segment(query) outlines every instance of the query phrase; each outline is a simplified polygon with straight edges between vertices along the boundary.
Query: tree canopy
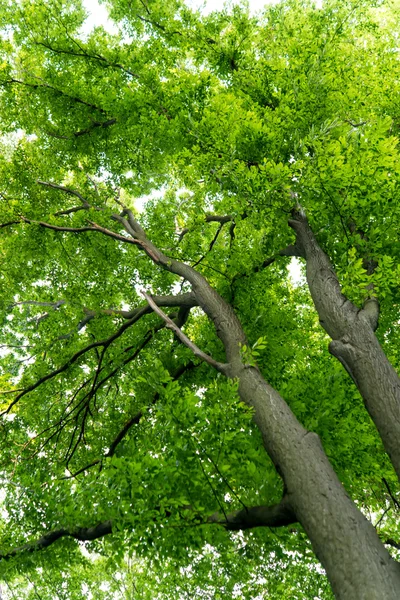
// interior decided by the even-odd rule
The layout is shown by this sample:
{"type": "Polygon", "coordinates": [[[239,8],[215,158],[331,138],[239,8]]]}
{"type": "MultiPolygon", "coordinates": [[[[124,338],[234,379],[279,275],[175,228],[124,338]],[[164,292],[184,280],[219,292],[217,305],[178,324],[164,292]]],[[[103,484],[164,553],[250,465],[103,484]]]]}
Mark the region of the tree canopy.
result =
{"type": "Polygon", "coordinates": [[[307,0],[283,0],[254,15],[244,3],[206,14],[179,0],[109,0],[105,4],[116,29],[83,28],[88,16],[80,0],[0,0],[0,255],[1,364],[0,469],[1,484],[0,555],[1,592],[5,598],[280,599],[395,598],[400,544],[400,383],[395,373],[400,364],[400,153],[398,143],[400,123],[399,3],[395,0],[325,0],[320,7],[307,0]],[[390,582],[384,591],[372,568],[377,555],[390,582]],[[370,595],[361,596],[362,563],[371,572],[370,595]]]}

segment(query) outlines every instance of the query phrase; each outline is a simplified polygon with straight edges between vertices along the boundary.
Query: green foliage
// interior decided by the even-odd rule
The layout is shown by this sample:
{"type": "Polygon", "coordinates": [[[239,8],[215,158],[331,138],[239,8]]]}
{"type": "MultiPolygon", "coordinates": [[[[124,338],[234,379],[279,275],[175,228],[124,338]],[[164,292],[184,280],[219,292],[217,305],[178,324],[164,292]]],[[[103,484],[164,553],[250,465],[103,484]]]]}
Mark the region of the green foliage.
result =
{"type": "MultiPolygon", "coordinates": [[[[82,545],[65,538],[44,550],[0,561],[1,593],[7,598],[210,598],[332,599],[329,587],[300,526],[231,534],[206,520],[216,512],[224,514],[249,506],[279,502],[283,484],[264,450],[250,410],[238,400],[237,382],[224,379],[192,356],[154,314],[146,314],[107,345],[95,347],[71,362],[84,347],[107,339],[127,324],[125,313],[143,305],[142,288],[158,295],[190,291],[188,284],[154,264],[139,248],[92,231],[72,232],[44,228],[40,223],[82,229],[92,222],[121,234],[121,227],[109,219],[124,203],[136,214],[151,240],[169,256],[193,265],[233,307],[250,341],[240,349],[247,368],[259,368],[270,384],[279,390],[303,425],[321,436],[326,453],[350,495],[377,526],[382,538],[399,540],[395,477],[375,430],[350,379],[330,355],[307,290],[290,279],[289,260],[278,252],[294,240],[287,222],[295,195],[306,211],[317,238],[333,262],[346,295],[361,307],[368,297],[377,296],[381,306],[379,337],[394,367],[400,365],[400,244],[398,240],[400,201],[398,2],[327,0],[320,9],[307,0],[289,0],[269,6],[256,18],[244,3],[206,15],[177,0],[110,0],[106,5],[116,30],[111,34],[100,26],[84,34],[86,14],[79,0],[1,1],[0,82],[0,228],[1,408],[0,476],[2,480],[1,553],[34,540],[50,530],[90,527],[112,518],[114,535],[82,545]],[[110,448],[127,423],[140,414],[111,456],[110,448]],[[208,221],[208,215],[230,215],[226,223],[208,221]],[[10,407],[21,388],[32,390],[10,407]]],[[[183,328],[188,337],[216,360],[224,361],[223,348],[208,318],[195,307],[183,328]]],[[[165,308],[172,319],[177,316],[175,308],[165,308]]]]}

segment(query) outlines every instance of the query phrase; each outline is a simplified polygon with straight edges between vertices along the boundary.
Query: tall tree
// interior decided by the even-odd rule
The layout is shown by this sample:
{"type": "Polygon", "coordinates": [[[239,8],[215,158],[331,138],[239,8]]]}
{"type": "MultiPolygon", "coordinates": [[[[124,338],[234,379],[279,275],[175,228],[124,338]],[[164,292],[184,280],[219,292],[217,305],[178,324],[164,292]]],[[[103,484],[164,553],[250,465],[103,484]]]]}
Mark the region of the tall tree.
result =
{"type": "Polygon", "coordinates": [[[79,1],[1,3],[1,182],[2,438],[0,460],[4,491],[0,567],[8,592],[16,597],[82,597],[103,582],[97,597],[210,597],[330,598],[315,560],[323,564],[335,598],[394,599],[400,595],[400,568],[396,558],[400,546],[398,480],[400,473],[400,387],[398,375],[400,248],[398,243],[400,155],[398,149],[398,7],[387,2],[328,1],[320,9],[305,0],[282,2],[254,18],[245,5],[205,15],[178,1],[108,1],[114,32],[84,29],[86,15],[79,1]],[[306,280],[292,283],[294,256],[305,263],[306,280]],[[87,559],[80,550],[80,541],[100,556],[87,559]]]}

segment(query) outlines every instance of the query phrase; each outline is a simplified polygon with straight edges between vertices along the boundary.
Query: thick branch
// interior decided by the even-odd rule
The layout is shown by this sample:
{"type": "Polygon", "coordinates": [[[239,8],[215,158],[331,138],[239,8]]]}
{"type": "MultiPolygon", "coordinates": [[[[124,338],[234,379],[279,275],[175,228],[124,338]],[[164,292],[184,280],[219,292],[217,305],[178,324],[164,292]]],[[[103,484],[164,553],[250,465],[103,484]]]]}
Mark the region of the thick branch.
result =
{"type": "Polygon", "coordinates": [[[242,509],[241,510],[227,515],[226,519],[217,512],[209,518],[207,522],[221,524],[228,530],[244,530],[253,528],[266,526],[271,527],[281,527],[296,523],[297,519],[290,506],[286,496],[280,503],[270,506],[258,506],[242,509]]]}
{"type": "Polygon", "coordinates": [[[117,240],[126,243],[137,245],[143,245],[140,241],[121,235],[98,225],[89,221],[88,222],[93,226],[77,227],[71,227],[59,226],[47,223],[47,222],[31,220],[21,215],[21,220],[26,223],[31,224],[38,225],[44,228],[62,232],[80,233],[84,232],[91,231],[102,233],[117,240]]]}
{"type": "MultiPolygon", "coordinates": [[[[178,295],[152,296],[153,301],[160,307],[183,307],[192,308],[198,305],[195,297],[192,292],[182,294],[178,295]]],[[[138,307],[132,310],[128,311],[116,309],[101,309],[97,311],[93,311],[88,309],[84,309],[88,314],[92,315],[99,314],[120,316],[126,319],[131,319],[138,314],[148,314],[152,312],[152,308],[147,304],[146,305],[138,307]]]]}
{"type": "Polygon", "coordinates": [[[183,343],[185,345],[192,351],[194,355],[219,371],[223,373],[226,369],[227,365],[218,362],[198,348],[182,331],[157,305],[149,294],[142,292],[143,295],[153,310],[166,322],[167,328],[171,329],[183,343]]]}
{"type": "Polygon", "coordinates": [[[347,330],[349,322],[353,322],[359,310],[341,293],[340,284],[328,257],[320,247],[313,233],[303,212],[293,211],[293,219],[289,220],[289,224],[296,233],[296,241],[293,247],[293,255],[304,257],[306,261],[306,272],[309,289],[320,318],[320,322],[332,339],[340,339],[347,330]]]}
{"type": "MultiPolygon", "coordinates": [[[[217,512],[206,520],[206,524],[216,524],[224,526],[227,530],[245,530],[256,527],[279,527],[289,525],[297,522],[295,517],[290,508],[285,498],[281,503],[273,506],[258,506],[245,509],[229,514],[223,520],[217,512]]],[[[98,539],[107,535],[112,534],[112,520],[107,520],[93,527],[87,528],[78,528],[70,531],[66,529],[61,529],[46,533],[38,539],[34,541],[15,548],[6,553],[0,555],[0,560],[7,560],[15,556],[26,552],[29,553],[45,549],[63,537],[71,537],[79,541],[92,541],[98,539]]]]}
{"type": "Polygon", "coordinates": [[[31,542],[19,547],[17,547],[4,554],[0,554],[0,560],[7,560],[15,556],[25,552],[30,553],[47,548],[61,538],[66,537],[71,537],[80,541],[92,541],[112,533],[112,522],[109,520],[89,528],[80,528],[70,531],[66,529],[61,529],[47,533],[35,541],[31,542]]]}
{"type": "Polygon", "coordinates": [[[332,339],[328,349],[342,364],[357,386],[363,398],[366,407],[377,428],[397,474],[400,480],[400,379],[385,355],[374,333],[378,323],[379,305],[377,299],[368,299],[360,310],[341,293],[340,284],[328,257],[320,247],[303,212],[294,212],[289,224],[296,231],[296,246],[300,247],[306,259],[307,281],[321,324],[332,339]]]}
{"type": "Polygon", "coordinates": [[[220,372],[225,373],[228,365],[216,361],[211,357],[199,349],[182,331],[157,305],[151,296],[143,291],[142,293],[151,308],[165,321],[167,328],[171,329],[177,336],[180,341],[192,351],[194,355],[220,372]]]}

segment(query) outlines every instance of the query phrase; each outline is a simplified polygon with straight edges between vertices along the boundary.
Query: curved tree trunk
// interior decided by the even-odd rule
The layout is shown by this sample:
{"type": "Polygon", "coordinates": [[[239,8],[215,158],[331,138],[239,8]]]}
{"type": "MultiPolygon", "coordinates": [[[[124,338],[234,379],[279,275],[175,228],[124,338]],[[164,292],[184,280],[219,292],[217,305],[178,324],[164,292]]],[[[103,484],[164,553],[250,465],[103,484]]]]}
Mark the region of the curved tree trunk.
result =
{"type": "MultiPolygon", "coordinates": [[[[247,342],[243,329],[231,306],[212,288],[204,277],[190,266],[165,256],[149,239],[129,209],[124,209],[123,214],[111,217],[120,223],[130,235],[129,242],[139,246],[155,264],[186,279],[191,285],[196,302],[205,312],[213,323],[225,349],[227,362],[223,364],[202,352],[159,307],[151,296],[144,294],[150,305],[185,344],[200,358],[228,377],[238,379],[241,399],[254,409],[254,419],[262,435],[264,446],[283,479],[285,491],[281,506],[250,508],[244,528],[260,525],[281,526],[297,520],[304,528],[311,541],[315,552],[325,569],[336,597],[340,600],[397,600],[400,596],[400,565],[391,558],[374,529],[348,496],[330,465],[317,435],[308,431],[302,426],[278,392],[268,384],[256,366],[244,364],[241,349],[247,342]]],[[[92,223],[92,230],[127,241],[123,236],[92,223]]],[[[224,522],[228,529],[241,528],[236,519],[243,520],[243,515],[238,514],[224,522]]],[[[330,274],[327,279],[334,282],[335,294],[338,283],[325,256],[330,274]]],[[[78,536],[77,532],[63,532],[63,535],[78,536]]],[[[89,530],[80,530],[81,540],[89,530]]],[[[365,324],[372,330],[365,314],[365,324]]],[[[39,226],[50,226],[40,221],[39,226]]],[[[212,516],[210,521],[218,522],[212,516]]],[[[327,326],[331,330],[331,320],[327,326]]]]}
{"type": "Polygon", "coordinates": [[[243,329],[231,306],[210,286],[204,277],[186,264],[168,258],[149,241],[139,224],[130,216],[129,223],[122,219],[118,219],[138,242],[151,259],[162,267],[183,277],[190,282],[197,301],[215,325],[217,333],[224,345],[228,363],[213,365],[229,377],[238,379],[240,397],[255,410],[255,421],[261,432],[265,448],[283,479],[285,487],[285,499],[310,538],[315,552],[325,569],[336,597],[341,600],[397,600],[400,596],[400,565],[391,558],[373,527],[362,514],[348,496],[333,470],[324,452],[318,436],[306,430],[298,421],[279,393],[265,381],[258,368],[243,364],[240,346],[247,342],[243,329]]]}
{"type": "Polygon", "coordinates": [[[299,423],[285,402],[275,390],[269,386],[254,368],[243,370],[239,377],[239,387],[241,398],[255,408],[255,420],[262,434],[265,447],[283,478],[291,507],[311,541],[315,552],[326,571],[336,598],[342,600],[394,600],[400,598],[400,565],[391,559],[370,522],[365,518],[345,492],[325,454],[318,436],[314,433],[306,431],[299,423]]]}
{"type": "Polygon", "coordinates": [[[377,428],[397,475],[400,481],[400,379],[384,353],[374,333],[378,323],[379,305],[375,299],[368,300],[361,311],[342,294],[339,282],[328,257],[319,246],[305,216],[297,211],[289,223],[296,233],[296,242],[292,254],[306,258],[306,270],[308,286],[322,326],[332,339],[328,349],[343,365],[357,386],[364,401],[366,408],[377,428]]]}

